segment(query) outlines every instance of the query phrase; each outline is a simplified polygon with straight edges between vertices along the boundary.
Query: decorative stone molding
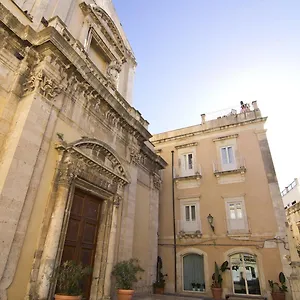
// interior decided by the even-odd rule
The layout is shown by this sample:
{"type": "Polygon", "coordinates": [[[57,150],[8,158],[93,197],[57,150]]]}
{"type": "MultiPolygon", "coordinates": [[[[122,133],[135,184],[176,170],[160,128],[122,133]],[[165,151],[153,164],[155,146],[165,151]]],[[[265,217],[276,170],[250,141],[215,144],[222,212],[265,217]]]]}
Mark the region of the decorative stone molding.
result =
{"type": "Polygon", "coordinates": [[[113,203],[116,208],[120,208],[119,207],[123,199],[122,198],[122,197],[116,194],[114,198],[113,203]]]}
{"type": "Polygon", "coordinates": [[[232,134],[234,135],[229,135],[220,137],[213,139],[213,143],[214,142],[230,139],[234,139],[238,137],[238,134],[232,134]]]}
{"type": "Polygon", "coordinates": [[[202,236],[202,232],[201,234],[200,230],[198,230],[193,233],[187,233],[183,231],[180,231],[177,236],[180,239],[185,239],[190,238],[194,239],[197,238],[201,238],[202,236]]]}
{"type": "MultiPolygon", "coordinates": [[[[86,107],[93,110],[95,108],[95,116],[100,106],[108,107],[106,110],[112,110],[119,120],[118,123],[127,132],[136,136],[142,142],[149,139],[151,136],[147,129],[148,123],[141,116],[122,96],[116,89],[112,82],[103,75],[88,58],[86,53],[83,47],[68,31],[65,24],[57,17],[50,19],[48,27],[38,33],[31,28],[26,27],[22,24],[0,3],[0,18],[3,22],[4,30],[12,32],[10,36],[9,43],[14,43],[20,46],[17,47],[24,50],[27,45],[31,50],[38,46],[44,45],[38,50],[47,52],[47,57],[52,51],[52,59],[56,57],[57,61],[61,60],[65,61],[65,66],[61,69],[66,71],[65,74],[60,74],[56,67],[52,69],[52,62],[39,64],[37,69],[36,59],[29,73],[24,86],[26,94],[36,87],[40,91],[40,83],[44,85],[42,93],[52,101],[62,91],[69,95],[71,99],[82,96],[79,91],[86,85],[91,86],[83,94],[89,97],[84,99],[86,107]],[[43,74],[46,78],[41,77],[40,70],[43,70],[43,74]],[[54,88],[55,84],[59,89],[54,88]]],[[[102,29],[111,35],[115,34],[112,31],[108,30],[109,26],[115,26],[111,20],[112,24],[108,25],[105,23],[102,29]]],[[[124,62],[124,54],[129,51],[125,49],[116,60],[124,62]]],[[[111,38],[112,43],[111,48],[114,49],[118,42],[111,38]]],[[[82,6],[87,6],[84,2],[82,6]]]]}
{"type": "Polygon", "coordinates": [[[198,145],[198,143],[196,142],[192,142],[194,143],[189,143],[176,146],[175,145],[175,149],[179,149],[184,148],[194,147],[198,145]]]}
{"type": "Polygon", "coordinates": [[[162,186],[162,181],[159,175],[158,175],[154,173],[152,177],[153,179],[153,185],[156,189],[160,190],[162,186]]]}
{"type": "Polygon", "coordinates": [[[128,183],[127,174],[119,160],[108,145],[94,139],[84,139],[68,145],[61,144],[56,147],[65,154],[58,172],[57,183],[64,184],[70,184],[72,180],[78,177],[87,177],[98,186],[115,194],[120,185],[122,186],[128,183]]]}
{"type": "Polygon", "coordinates": [[[115,87],[117,87],[119,80],[119,74],[121,71],[121,63],[116,61],[112,61],[109,65],[107,69],[107,74],[108,78],[112,83],[115,87]]]}
{"type": "Polygon", "coordinates": [[[93,20],[99,27],[107,40],[108,40],[112,47],[114,47],[123,58],[122,60],[126,61],[126,57],[129,57],[136,66],[136,62],[133,54],[131,50],[127,48],[120,34],[118,29],[111,18],[102,8],[95,4],[88,5],[87,3],[83,2],[79,5],[85,15],[90,15],[93,20]]]}

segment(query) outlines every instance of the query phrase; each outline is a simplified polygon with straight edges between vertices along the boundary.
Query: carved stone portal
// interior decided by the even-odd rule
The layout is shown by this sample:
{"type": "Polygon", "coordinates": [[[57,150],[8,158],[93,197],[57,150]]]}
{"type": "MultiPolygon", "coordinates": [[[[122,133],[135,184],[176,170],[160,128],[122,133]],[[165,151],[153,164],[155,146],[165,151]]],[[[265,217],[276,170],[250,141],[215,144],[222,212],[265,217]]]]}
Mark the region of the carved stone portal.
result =
{"type": "Polygon", "coordinates": [[[52,197],[55,202],[51,221],[48,228],[46,240],[43,246],[43,254],[41,259],[37,281],[37,292],[39,300],[52,299],[55,289],[55,285],[49,279],[54,270],[60,263],[64,245],[64,241],[74,194],[75,188],[79,188],[95,195],[104,200],[102,212],[103,217],[100,226],[98,234],[99,245],[96,246],[95,263],[93,267],[93,278],[98,278],[92,282],[90,299],[102,299],[106,294],[110,292],[110,277],[107,279],[106,261],[109,260],[111,265],[113,262],[113,250],[109,255],[108,250],[114,248],[115,242],[115,234],[116,228],[112,227],[112,222],[116,223],[116,210],[119,206],[123,198],[124,186],[129,182],[127,174],[116,155],[113,149],[99,140],[85,138],[70,144],[61,144],[57,146],[61,159],[58,167],[54,190],[52,197]],[[106,289],[101,288],[105,282],[106,289]]]}

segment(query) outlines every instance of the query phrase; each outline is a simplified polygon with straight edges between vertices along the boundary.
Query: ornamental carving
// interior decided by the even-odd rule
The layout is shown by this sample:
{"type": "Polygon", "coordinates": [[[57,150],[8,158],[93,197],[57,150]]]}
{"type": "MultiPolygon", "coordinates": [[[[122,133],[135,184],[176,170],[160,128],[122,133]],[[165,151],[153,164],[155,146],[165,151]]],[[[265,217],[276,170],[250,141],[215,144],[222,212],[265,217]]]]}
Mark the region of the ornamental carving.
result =
{"type": "Polygon", "coordinates": [[[200,238],[202,237],[202,233],[198,230],[192,233],[186,233],[186,232],[182,230],[178,233],[177,237],[180,239],[185,239],[190,238],[194,239],[196,238],[200,238]]]}
{"type": "Polygon", "coordinates": [[[113,205],[117,208],[119,208],[120,204],[122,200],[122,197],[118,195],[115,195],[113,202],[113,205]]]}
{"type": "Polygon", "coordinates": [[[69,185],[72,181],[78,177],[83,178],[103,189],[107,190],[112,193],[116,193],[118,189],[128,183],[126,173],[118,158],[115,155],[110,147],[99,141],[91,139],[83,139],[78,142],[68,145],[62,145],[56,146],[58,150],[62,151],[63,157],[58,170],[57,183],[69,185]]]}
{"type": "Polygon", "coordinates": [[[116,87],[118,86],[119,79],[119,75],[121,71],[122,67],[121,68],[122,64],[121,63],[116,61],[112,61],[109,65],[107,69],[107,76],[109,81],[116,87]]]}
{"type": "Polygon", "coordinates": [[[153,176],[153,184],[154,188],[158,189],[159,190],[161,189],[162,181],[159,175],[158,175],[154,173],[153,176]]]}

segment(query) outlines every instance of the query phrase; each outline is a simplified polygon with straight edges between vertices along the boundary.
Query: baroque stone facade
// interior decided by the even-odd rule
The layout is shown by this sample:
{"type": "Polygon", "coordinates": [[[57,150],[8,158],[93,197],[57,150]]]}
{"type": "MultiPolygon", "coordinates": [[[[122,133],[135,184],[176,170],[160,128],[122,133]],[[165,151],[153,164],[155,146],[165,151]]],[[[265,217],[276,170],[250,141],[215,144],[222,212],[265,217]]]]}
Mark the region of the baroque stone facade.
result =
{"type": "MultiPolygon", "coordinates": [[[[90,257],[93,267],[93,273],[90,286],[86,292],[90,299],[109,299],[113,292],[110,273],[115,262],[133,257],[138,258],[145,271],[139,284],[136,288],[138,292],[149,292],[155,279],[155,270],[157,254],[158,211],[159,191],[161,185],[160,170],[166,166],[165,161],[156,154],[149,140],[151,136],[147,129],[148,123],[131,104],[133,76],[136,65],[135,58],[110,1],[50,1],[2,1],[0,5],[0,218],[0,299],[18,300],[25,299],[52,299],[56,286],[49,280],[53,271],[69,253],[67,243],[71,233],[79,195],[88,195],[82,198],[84,208],[81,214],[94,211],[91,207],[99,207],[96,229],[94,233],[93,253],[90,257]],[[141,221],[145,226],[138,227],[141,221]],[[146,214],[147,220],[142,218],[146,214]]],[[[82,236],[78,236],[77,244],[84,243],[82,236]]],[[[82,214],[80,224],[86,224],[82,214]]],[[[83,245],[80,251],[85,251],[83,245]]]]}

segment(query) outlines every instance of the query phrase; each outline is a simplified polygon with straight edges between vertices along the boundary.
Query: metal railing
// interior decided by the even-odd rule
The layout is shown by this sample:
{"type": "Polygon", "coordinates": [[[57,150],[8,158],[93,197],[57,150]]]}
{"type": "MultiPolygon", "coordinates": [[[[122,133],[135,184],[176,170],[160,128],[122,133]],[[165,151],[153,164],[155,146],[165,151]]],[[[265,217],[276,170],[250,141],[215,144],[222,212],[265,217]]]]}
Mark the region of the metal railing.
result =
{"type": "Polygon", "coordinates": [[[242,169],[246,169],[246,165],[245,160],[243,157],[236,157],[232,163],[223,163],[218,161],[214,161],[213,164],[213,172],[216,173],[230,171],[238,170],[242,169]]]}
{"type": "Polygon", "coordinates": [[[281,191],[281,197],[285,196],[285,195],[291,191],[292,189],[296,187],[298,183],[298,179],[296,177],[293,182],[286,187],[285,188],[285,189],[281,191]]]}
{"type": "Polygon", "coordinates": [[[250,220],[248,217],[245,219],[241,219],[233,220],[229,218],[225,218],[225,221],[227,230],[227,234],[230,235],[246,234],[250,234],[251,232],[250,220]],[[240,221],[240,225],[239,223],[240,221]]]}
{"type": "Polygon", "coordinates": [[[185,170],[179,167],[178,166],[174,168],[174,174],[175,178],[189,177],[192,176],[202,176],[202,172],[201,165],[197,164],[199,165],[195,164],[197,165],[192,166],[192,169],[185,170]]]}
{"type": "Polygon", "coordinates": [[[201,228],[201,223],[199,220],[191,221],[178,220],[177,222],[177,226],[178,230],[177,230],[179,233],[182,232],[189,234],[193,233],[197,233],[197,231],[200,235],[202,231],[201,228]]]}

